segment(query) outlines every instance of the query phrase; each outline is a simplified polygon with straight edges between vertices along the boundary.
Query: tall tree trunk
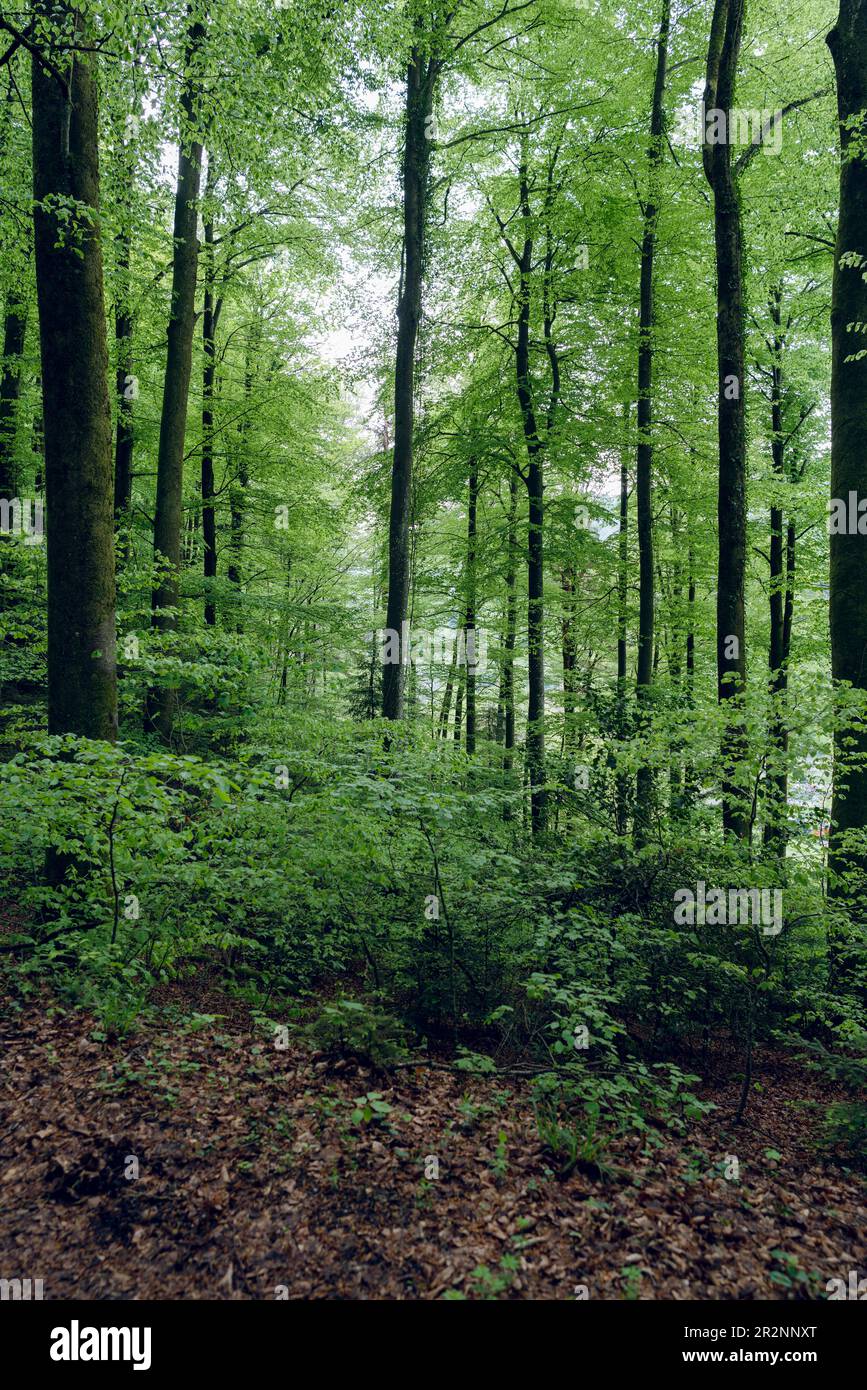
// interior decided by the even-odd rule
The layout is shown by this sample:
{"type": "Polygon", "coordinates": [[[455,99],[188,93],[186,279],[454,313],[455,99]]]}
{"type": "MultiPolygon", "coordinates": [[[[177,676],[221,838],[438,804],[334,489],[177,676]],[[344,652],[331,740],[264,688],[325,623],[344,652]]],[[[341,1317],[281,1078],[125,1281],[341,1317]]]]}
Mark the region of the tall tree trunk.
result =
{"type": "MultiPolygon", "coordinates": [[[[2,375],[0,375],[0,501],[10,501],[19,496],[19,479],[16,461],[16,436],[17,412],[21,389],[21,371],[26,329],[26,300],[18,288],[10,288],[7,294],[4,319],[2,375]]],[[[10,567],[11,554],[5,553],[3,533],[0,531],[0,575],[10,567]]],[[[7,592],[0,586],[0,611],[9,603],[7,592]]]]}
{"type": "Polygon", "coordinates": [[[458,627],[456,631],[451,660],[442,703],[438,727],[438,737],[443,738],[447,737],[448,731],[454,680],[456,675],[460,632],[458,627]]]}
{"type": "Polygon", "coordinates": [[[383,663],[383,716],[394,721],[402,718],[404,707],[404,675],[410,652],[404,650],[404,625],[408,614],[410,575],[410,531],[412,492],[415,370],[416,343],[421,310],[430,156],[430,142],[426,128],[432,111],[438,64],[427,58],[420,47],[413,48],[407,72],[403,164],[403,226],[402,271],[397,314],[398,321],[395,372],[395,424],[389,533],[389,574],[386,627],[399,638],[399,661],[383,663]]]}
{"type": "Polygon", "coordinates": [[[479,484],[477,467],[473,462],[469,476],[466,605],[465,641],[466,671],[466,749],[468,756],[476,752],[476,669],[478,658],[476,622],[477,582],[477,515],[479,484]]]}
{"type": "Polygon", "coordinates": [[[576,611],[576,574],[573,566],[566,566],[561,572],[561,586],[563,597],[563,613],[561,621],[561,634],[563,677],[564,728],[563,735],[563,754],[566,761],[572,757],[576,745],[577,681],[577,637],[575,621],[576,611]]]}
{"type": "MultiPolygon", "coordinates": [[[[213,404],[216,360],[215,337],[220,308],[219,302],[215,307],[214,282],[214,222],[210,219],[204,224],[205,268],[204,300],[202,322],[203,338],[201,493],[202,498],[203,571],[205,590],[204,618],[206,625],[215,626],[216,613],[212,582],[217,573],[216,532],[214,497],[213,424],[213,404]]],[[[209,192],[213,181],[209,162],[209,192]]]]}
{"type": "Polygon", "coordinates": [[[37,395],[37,402],[32,419],[31,430],[31,449],[36,459],[34,477],[34,487],[37,495],[44,490],[45,482],[44,449],[44,421],[41,371],[37,377],[35,384],[37,395]]]}
{"type": "Polygon", "coordinates": [[[114,508],[116,524],[127,520],[132,496],[133,434],[133,404],[136,394],[136,385],[133,373],[133,327],[130,292],[131,229],[134,158],[131,148],[125,147],[123,153],[124,162],[120,216],[121,225],[116,238],[117,286],[114,314],[116,353],[116,392],[117,410],[114,467],[114,508]]]}
{"type": "MultiPolygon", "coordinates": [[[[20,482],[16,453],[18,403],[21,395],[21,374],[26,332],[27,298],[20,281],[18,267],[14,264],[5,270],[9,276],[3,323],[3,356],[0,371],[0,501],[9,501],[20,496],[20,482]]],[[[6,158],[12,132],[16,87],[13,81],[15,58],[13,54],[9,61],[10,78],[5,101],[0,117],[0,174],[6,175],[6,158]]],[[[0,548],[0,573],[8,569],[14,550],[0,548]]],[[[0,586],[0,611],[10,602],[9,591],[0,586]]],[[[6,642],[14,640],[7,633],[6,642]]],[[[0,547],[4,534],[0,531],[0,547]]]]}
{"type": "MultiPolygon", "coordinates": [[[[461,744],[463,720],[463,701],[465,682],[465,676],[466,666],[462,670],[459,663],[456,675],[456,686],[455,709],[453,732],[453,741],[459,748],[461,744]]],[[[458,628],[457,640],[460,645],[463,635],[462,629],[458,628]]]]}
{"type": "MultiPolygon", "coordinates": [[[[679,715],[683,707],[682,692],[683,585],[684,570],[682,544],[683,540],[680,524],[680,511],[672,498],[670,505],[671,540],[674,553],[672,565],[671,628],[670,644],[668,648],[668,665],[673,703],[679,715]]],[[[683,743],[679,729],[670,740],[669,755],[669,810],[673,818],[681,816],[683,811],[683,766],[682,761],[683,743]]]]}
{"type": "MultiPolygon", "coordinates": [[[[636,696],[643,737],[649,733],[654,635],[654,566],[652,517],[653,425],[654,291],[654,264],[659,211],[658,198],[659,171],[662,157],[664,130],[664,101],[670,21],[671,0],[663,0],[657,44],[657,62],[652,102],[648,156],[648,191],[643,213],[643,232],[641,256],[637,418],[638,432],[636,471],[637,530],[639,551],[639,617],[637,655],[636,696]]],[[[652,814],[653,778],[651,766],[642,761],[637,772],[634,830],[636,843],[640,845],[646,840],[652,814]]]]}
{"type": "Polygon", "coordinates": [[[717,281],[718,410],[719,451],[717,641],[718,698],[727,711],[722,748],[722,784],[723,825],[726,833],[745,839],[749,832],[749,816],[740,769],[748,753],[741,709],[746,677],[745,609],[744,602],[747,534],[744,322],[741,213],[739,192],[731,151],[731,114],[743,26],[744,0],[715,0],[708,55],[704,110],[725,113],[725,140],[712,144],[704,131],[703,159],[706,176],[713,194],[717,281]]]}
{"type": "MultiPolygon", "coordinates": [[[[154,541],[154,557],[163,564],[161,576],[157,579],[152,597],[153,627],[162,632],[176,628],[180,575],[184,447],[192,360],[198,251],[197,224],[203,143],[196,135],[198,81],[192,71],[206,31],[199,20],[192,21],[186,55],[186,70],[181,97],[182,121],[178,151],[178,173],[174,211],[172,292],[158,454],[154,541]]],[[[172,689],[152,689],[147,700],[147,721],[167,743],[170,739],[176,701],[172,689]]]]}
{"type": "MultiPolygon", "coordinates": [[[[837,23],[827,37],[836,70],[841,153],[839,216],[833,278],[831,319],[832,341],[831,412],[832,430],[831,497],[848,504],[850,491],[867,497],[867,356],[852,361],[863,345],[863,337],[848,330],[851,324],[867,322],[867,284],[863,278],[867,261],[867,162],[864,155],[865,127],[864,111],[867,106],[867,0],[841,0],[837,23]],[[855,263],[840,264],[843,257],[856,258],[855,263]]],[[[833,680],[849,682],[859,691],[867,689],[867,590],[865,586],[865,540],[860,534],[832,534],[830,538],[830,621],[833,680]]],[[[867,733],[862,728],[836,731],[830,867],[839,874],[850,864],[867,873],[865,856],[845,853],[845,832],[867,827],[867,733]]]]}
{"type": "Polygon", "coordinates": [[[244,546],[246,514],[247,492],[249,485],[249,466],[247,450],[254,376],[254,363],[259,340],[261,325],[258,319],[250,328],[245,357],[244,394],[245,409],[238,426],[239,444],[238,476],[229,489],[230,518],[229,561],[227,568],[227,579],[238,589],[239,613],[235,626],[238,632],[243,632],[243,620],[241,616],[240,597],[242,579],[241,564],[244,546]]]}
{"type": "MultiPolygon", "coordinates": [[[[685,680],[685,701],[687,710],[693,710],[695,702],[695,627],[696,595],[695,558],[692,546],[690,545],[687,556],[687,626],[685,646],[686,667],[685,680]]],[[[695,769],[692,759],[688,756],[684,765],[683,804],[685,813],[689,810],[695,798],[697,791],[695,769]]]]}
{"type": "MultiPolygon", "coordinates": [[[[628,595],[628,510],[629,482],[627,448],[625,440],[621,454],[619,512],[618,562],[617,684],[617,733],[619,740],[624,741],[627,735],[627,617],[628,595]]],[[[616,780],[616,800],[615,813],[617,832],[621,835],[627,834],[628,820],[629,778],[624,774],[618,772],[616,780]]],[[[628,429],[630,403],[626,402],[623,408],[624,426],[628,429]]]]}
{"type": "Polygon", "coordinates": [[[544,831],[546,818],[544,717],[545,709],[544,669],[544,488],[543,447],[536,414],[530,370],[531,273],[533,262],[533,225],[529,199],[529,176],[526,147],[524,139],[519,174],[520,207],[524,224],[524,241],[518,264],[518,314],[515,361],[517,393],[528,460],[526,483],[528,495],[528,718],[526,738],[526,754],[531,800],[531,826],[534,834],[544,831]]]}
{"type": "Polygon", "coordinates": [[[2,377],[0,381],[0,498],[9,499],[18,495],[18,478],[15,463],[15,444],[17,408],[21,390],[21,371],[26,329],[26,299],[20,290],[13,288],[7,293],[4,322],[2,377]]]}
{"type": "MultiPolygon", "coordinates": [[[[518,556],[517,523],[518,481],[513,471],[509,479],[509,503],[507,531],[506,600],[504,649],[501,688],[504,725],[503,771],[508,791],[514,766],[515,735],[516,729],[515,702],[515,655],[517,623],[517,562],[518,556]]],[[[504,807],[504,819],[511,819],[511,808],[507,803],[504,807]]]]}
{"type": "MultiPolygon", "coordinates": [[[[772,505],[770,512],[770,583],[769,690],[771,702],[769,745],[770,767],[767,774],[766,807],[762,840],[767,850],[784,860],[788,838],[786,824],[788,796],[788,720],[785,705],[788,680],[788,665],[793,592],[791,587],[795,560],[795,529],[790,523],[784,536],[784,515],[781,505],[772,505]]],[[[782,358],[784,342],[781,318],[781,287],[777,286],[771,296],[770,309],[774,329],[773,356],[771,367],[771,454],[775,479],[781,484],[786,477],[783,423],[783,403],[784,387],[782,358]]]]}
{"type": "MultiPolygon", "coordinates": [[[[47,47],[54,72],[34,56],[32,66],[34,235],[43,387],[47,527],[48,635],[48,724],[50,733],[70,733],[114,741],[117,729],[111,421],[99,214],[98,116],[94,56],[82,51],[70,57],[55,39],[47,47]],[[78,207],[72,228],[54,209],[65,210],[78,207]]],[[[49,2],[36,5],[55,33],[73,31],[78,42],[88,42],[80,14],[65,4],[49,2]]]]}

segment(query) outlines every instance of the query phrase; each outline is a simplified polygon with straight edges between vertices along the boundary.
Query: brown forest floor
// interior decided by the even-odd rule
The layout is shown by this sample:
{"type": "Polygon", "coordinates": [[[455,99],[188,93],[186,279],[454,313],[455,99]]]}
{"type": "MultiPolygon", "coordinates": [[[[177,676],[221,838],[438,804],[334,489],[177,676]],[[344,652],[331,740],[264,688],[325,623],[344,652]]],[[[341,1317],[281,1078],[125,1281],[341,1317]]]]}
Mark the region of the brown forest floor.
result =
{"type": "Polygon", "coordinates": [[[578,1171],[562,1182],[551,1176],[523,1084],[413,1067],[378,1076],[352,1062],[326,1062],[295,1047],[281,1052],[254,1030],[240,1005],[200,988],[189,1008],[227,1015],[205,1030],[149,1026],[118,1044],[94,1041],[94,1022],[82,1013],[48,1014],[45,1004],[0,1014],[4,1064],[0,1093],[0,1276],[43,1278],[46,1299],[274,1299],[279,1285],[293,1298],[435,1299],[454,1289],[469,1297],[569,1299],[585,1284],[590,1298],[713,1299],[824,1297],[826,1280],[864,1267],[867,1187],[819,1157],[809,1143],[815,1124],[799,1103],[829,1098],[820,1081],[781,1057],[759,1057],[747,1119],[736,1131],[727,1124],[738,1099],[738,1082],[705,1085],[700,1092],[721,1107],[680,1139],[667,1136],[651,1158],[641,1156],[638,1139],[625,1138],[612,1150],[618,1176],[605,1181],[578,1171]],[[353,1124],[352,1101],[374,1089],[393,1107],[384,1124],[353,1124]],[[787,1269],[781,1251],[814,1279],[797,1294],[770,1277],[787,1269]],[[738,1155],[741,1180],[729,1181],[710,1170],[728,1154],[738,1155]],[[422,1182],[426,1155],[439,1158],[439,1179],[422,1182]],[[128,1154],[139,1160],[138,1179],[123,1177],[128,1154]]]}

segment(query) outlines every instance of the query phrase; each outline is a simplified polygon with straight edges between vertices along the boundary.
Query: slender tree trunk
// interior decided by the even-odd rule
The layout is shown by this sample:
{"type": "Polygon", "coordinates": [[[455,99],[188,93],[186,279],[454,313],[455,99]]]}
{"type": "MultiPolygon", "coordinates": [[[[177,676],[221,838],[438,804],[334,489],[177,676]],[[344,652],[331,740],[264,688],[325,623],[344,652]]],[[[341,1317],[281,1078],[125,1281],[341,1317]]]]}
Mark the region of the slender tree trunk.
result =
{"type": "Polygon", "coordinates": [[[467,587],[465,636],[466,676],[466,749],[468,756],[476,752],[476,666],[478,658],[476,622],[477,582],[477,516],[479,484],[477,467],[473,462],[469,478],[467,560],[467,587]]]}
{"type": "MultiPolygon", "coordinates": [[[[654,281],[654,264],[659,211],[658,200],[659,171],[663,152],[664,122],[664,101],[670,21],[671,0],[663,0],[657,44],[657,60],[651,112],[647,199],[644,206],[641,260],[637,419],[638,429],[636,480],[637,528],[639,552],[639,620],[637,654],[636,696],[643,739],[649,736],[653,649],[655,634],[654,611],[655,601],[652,508],[653,437],[654,281]]],[[[634,830],[637,845],[645,843],[651,818],[654,789],[651,765],[643,761],[637,772],[634,830]]]]}
{"type": "Polygon", "coordinates": [[[40,372],[37,377],[35,384],[37,395],[37,402],[32,419],[31,432],[31,448],[36,460],[34,476],[34,487],[37,495],[43,491],[45,486],[44,445],[44,423],[42,381],[40,372]]]}
{"type": "Polygon", "coordinates": [[[524,242],[518,266],[518,315],[516,345],[516,384],[528,460],[526,479],[528,499],[528,717],[526,740],[526,753],[531,799],[531,825],[534,835],[544,830],[546,820],[544,715],[545,711],[544,664],[544,490],[543,445],[539,433],[530,372],[530,334],[531,300],[530,278],[533,262],[533,225],[529,200],[529,174],[524,140],[519,174],[520,203],[524,225],[524,242]]]}
{"type": "MultiPolygon", "coordinates": [[[[618,561],[617,691],[617,732],[619,740],[624,741],[627,735],[627,659],[628,549],[628,510],[629,482],[627,450],[625,440],[621,454],[619,516],[618,561]]],[[[616,824],[618,835],[626,834],[628,823],[629,780],[625,774],[618,773],[616,780],[616,824]]],[[[628,428],[629,414],[629,402],[623,406],[624,426],[628,428]]]]}
{"type": "MultiPolygon", "coordinates": [[[[20,481],[16,453],[18,405],[21,392],[21,376],[26,330],[27,299],[19,279],[19,268],[15,264],[6,267],[9,286],[6,296],[3,323],[3,357],[0,366],[0,502],[20,497],[20,481]]],[[[6,158],[12,130],[16,87],[12,80],[15,58],[13,54],[10,60],[10,75],[5,102],[0,117],[0,174],[6,174],[6,158]]],[[[0,575],[10,569],[14,548],[4,546],[4,534],[0,531],[0,575]]],[[[12,601],[10,590],[0,587],[0,611],[12,601]]],[[[7,633],[6,642],[15,640],[7,633]]],[[[0,699],[4,693],[0,681],[0,699]]]]}
{"type": "Polygon", "coordinates": [[[563,756],[568,760],[574,753],[576,740],[577,686],[577,637],[575,624],[576,576],[574,566],[567,566],[561,572],[561,586],[563,597],[563,613],[561,623],[561,634],[563,677],[564,728],[563,735],[563,756]]]}
{"type": "MultiPolygon", "coordinates": [[[[205,590],[204,618],[206,625],[213,626],[216,622],[216,613],[212,582],[217,573],[216,530],[214,498],[213,423],[213,405],[216,357],[215,348],[215,337],[220,305],[215,306],[214,283],[214,234],[213,221],[209,219],[204,225],[205,267],[204,297],[202,323],[203,331],[202,432],[201,475],[203,554],[203,570],[205,590]]],[[[213,182],[209,163],[209,186],[213,182]]]]}
{"type": "Polygon", "coordinates": [[[703,154],[705,173],[713,193],[717,281],[718,422],[719,443],[717,645],[718,698],[727,712],[722,751],[723,826],[726,833],[745,839],[749,834],[749,818],[741,769],[747,754],[742,708],[746,672],[745,611],[744,601],[747,537],[744,318],[740,195],[732,162],[731,117],[743,25],[744,0],[715,0],[708,56],[704,110],[724,112],[726,139],[712,144],[705,135],[703,154]]]}
{"type": "Polygon", "coordinates": [[[398,321],[395,372],[395,421],[389,537],[389,576],[386,627],[399,637],[399,661],[383,664],[383,716],[394,721],[404,717],[404,676],[410,653],[404,650],[404,625],[408,614],[410,575],[410,530],[412,490],[415,370],[415,352],[421,309],[427,213],[430,148],[427,126],[432,110],[438,65],[414,46],[407,71],[403,166],[403,263],[397,315],[398,321]]]}
{"type": "Polygon", "coordinates": [[[694,703],[695,647],[695,614],[696,588],[694,568],[694,555],[691,547],[688,556],[688,610],[686,644],[687,693],[690,708],[694,703]]]}
{"type": "MultiPolygon", "coordinates": [[[[203,144],[195,134],[197,115],[197,80],[191,72],[204,38],[204,26],[198,21],[192,21],[186,56],[186,71],[181,98],[182,124],[178,149],[178,165],[173,234],[174,245],[171,307],[158,454],[154,541],[154,557],[163,564],[152,595],[153,627],[162,632],[176,628],[180,577],[184,449],[192,360],[198,252],[197,225],[203,144]]],[[[147,700],[147,722],[167,743],[171,736],[176,702],[173,690],[152,689],[147,700]]]]}
{"type": "MultiPolygon", "coordinates": [[[[841,152],[839,215],[833,277],[831,321],[832,341],[831,411],[832,430],[831,497],[847,504],[852,491],[862,500],[867,494],[867,357],[860,356],[864,337],[849,330],[852,324],[867,321],[867,168],[864,151],[867,98],[867,0],[841,0],[837,22],[827,38],[836,70],[841,152]],[[856,258],[856,263],[841,264],[843,256],[856,258]]],[[[861,692],[867,687],[867,589],[865,585],[865,539],[859,534],[833,534],[830,538],[830,618],[832,671],[835,682],[845,681],[861,692]]],[[[867,873],[865,855],[845,852],[845,832],[867,827],[867,735],[862,728],[836,731],[830,867],[839,874],[849,865],[867,873]]]]}
{"type": "Polygon", "coordinates": [[[2,376],[0,380],[0,499],[8,500],[19,495],[18,479],[15,461],[15,444],[18,403],[21,391],[21,371],[26,329],[26,300],[19,290],[10,288],[6,300],[4,323],[2,376]]]}
{"type": "MultiPolygon", "coordinates": [[[[229,561],[227,568],[227,579],[237,588],[239,601],[242,581],[241,565],[244,546],[247,496],[250,478],[247,444],[250,428],[250,416],[254,376],[254,363],[261,325],[254,324],[249,335],[246,352],[244,386],[245,410],[238,427],[239,442],[239,457],[238,474],[229,491],[230,517],[229,561]]],[[[237,632],[243,632],[243,621],[239,602],[239,615],[235,625],[237,632]]]]}
{"type": "MultiPolygon", "coordinates": [[[[27,300],[21,284],[16,282],[17,267],[13,266],[6,295],[3,325],[3,356],[0,371],[0,500],[9,500],[19,495],[19,482],[16,461],[16,436],[18,404],[21,392],[21,371],[25,340],[27,300]]],[[[10,76],[4,105],[0,115],[0,173],[6,174],[6,158],[13,127],[13,116],[16,89],[11,77],[14,73],[15,54],[10,57],[10,76]]]]}
{"type": "MultiPolygon", "coordinates": [[[[684,569],[679,509],[672,499],[670,507],[671,542],[674,553],[672,565],[671,633],[668,651],[668,666],[674,707],[680,718],[683,705],[682,692],[683,586],[684,569]]],[[[672,818],[681,817],[683,810],[683,765],[682,761],[683,743],[679,729],[670,740],[669,773],[669,807],[672,818]]]]}
{"type": "MultiPolygon", "coordinates": [[[[517,625],[517,569],[518,557],[517,522],[518,480],[512,471],[509,481],[509,506],[507,528],[506,598],[504,649],[502,676],[502,695],[504,726],[503,770],[507,789],[511,781],[514,765],[516,721],[515,704],[515,668],[514,659],[517,625]]],[[[511,809],[507,804],[504,808],[504,819],[511,819],[511,809]]]]}
{"type": "MultiPolygon", "coordinates": [[[[99,213],[98,119],[95,57],[82,51],[70,58],[55,40],[50,46],[52,73],[34,56],[32,67],[34,231],[43,388],[47,526],[48,627],[48,724],[50,733],[70,733],[114,741],[117,730],[111,421],[99,213]],[[77,208],[71,227],[53,209],[77,208]]],[[[70,23],[79,42],[89,42],[79,13],[50,0],[36,9],[52,26],[69,33],[70,23]]]]}
{"type": "Polygon", "coordinates": [[[454,681],[457,669],[457,663],[460,631],[458,627],[455,636],[455,640],[439,719],[438,732],[440,738],[447,737],[454,681]]]}
{"type": "MultiPolygon", "coordinates": [[[[687,710],[692,711],[695,703],[695,620],[696,598],[695,558],[693,549],[690,545],[687,556],[687,605],[685,653],[686,660],[685,681],[685,701],[687,710]]],[[[689,755],[684,764],[683,804],[685,813],[692,806],[697,790],[695,768],[689,755]]]]}
{"type": "MultiPolygon", "coordinates": [[[[456,676],[456,691],[453,736],[454,742],[459,748],[461,744],[463,721],[463,702],[466,666],[462,670],[459,664],[456,676]]],[[[460,644],[462,636],[462,630],[458,629],[457,639],[460,644]]]]}
{"type": "MultiPolygon", "coordinates": [[[[768,735],[770,765],[767,775],[766,804],[763,839],[766,850],[785,860],[787,841],[788,772],[787,767],[789,734],[786,701],[793,593],[790,587],[795,560],[793,527],[789,526],[784,538],[784,514],[781,506],[773,505],[770,510],[770,586],[769,687],[771,711],[768,735]]],[[[774,329],[773,358],[771,369],[771,450],[774,475],[780,484],[785,480],[785,443],[783,429],[783,401],[784,389],[782,356],[784,345],[781,318],[781,287],[777,286],[772,294],[770,308],[774,329]]]]}
{"type": "Polygon", "coordinates": [[[122,185],[121,226],[116,238],[117,291],[114,309],[116,356],[116,392],[117,410],[114,467],[114,509],[116,523],[121,523],[128,518],[132,495],[133,443],[133,404],[136,394],[136,383],[133,374],[133,327],[130,292],[131,232],[133,181],[133,153],[126,147],[123,152],[124,165],[122,185]]]}

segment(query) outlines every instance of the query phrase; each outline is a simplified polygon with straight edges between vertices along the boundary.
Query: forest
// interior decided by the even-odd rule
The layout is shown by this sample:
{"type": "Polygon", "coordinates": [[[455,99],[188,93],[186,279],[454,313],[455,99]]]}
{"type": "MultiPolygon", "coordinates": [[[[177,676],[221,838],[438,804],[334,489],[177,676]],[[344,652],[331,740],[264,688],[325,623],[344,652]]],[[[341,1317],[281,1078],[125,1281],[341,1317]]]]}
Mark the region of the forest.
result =
{"type": "Polygon", "coordinates": [[[867,563],[867,0],[3,0],[0,29],[0,1289],[3,1300],[303,1300],[815,1303],[867,1297],[867,563]]]}

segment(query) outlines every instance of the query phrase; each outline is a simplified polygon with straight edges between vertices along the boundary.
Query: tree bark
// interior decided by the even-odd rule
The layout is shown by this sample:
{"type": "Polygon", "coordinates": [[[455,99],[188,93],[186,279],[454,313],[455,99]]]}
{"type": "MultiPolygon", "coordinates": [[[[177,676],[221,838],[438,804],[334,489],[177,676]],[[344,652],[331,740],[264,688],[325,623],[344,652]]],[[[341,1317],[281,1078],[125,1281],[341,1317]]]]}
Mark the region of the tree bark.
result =
{"type": "Polygon", "coordinates": [[[457,662],[459,642],[459,627],[455,635],[455,639],[440,714],[438,728],[438,737],[443,738],[448,736],[449,719],[452,699],[453,685],[457,669],[457,662]]]}
{"type": "MultiPolygon", "coordinates": [[[[94,57],[87,53],[67,54],[56,41],[50,45],[52,72],[34,55],[32,66],[34,232],[43,389],[47,528],[48,633],[48,732],[71,733],[113,742],[117,732],[115,597],[111,423],[99,208],[98,115],[94,57]],[[51,209],[77,207],[72,228],[51,209]]],[[[78,41],[87,42],[80,14],[51,0],[36,9],[58,31],[72,23],[78,41]]]]}
{"type": "Polygon", "coordinates": [[[403,165],[403,224],[402,272],[397,314],[398,323],[395,368],[395,417],[389,537],[389,579],[385,626],[399,637],[399,661],[383,663],[383,716],[393,721],[404,717],[404,672],[410,656],[404,649],[404,625],[408,613],[410,574],[410,536],[413,460],[415,354],[421,307],[427,213],[430,142],[427,131],[439,65],[415,46],[407,70],[403,165]]]}
{"type": "MultiPolygon", "coordinates": [[[[639,555],[639,613],[636,684],[636,697],[643,738],[649,734],[655,624],[654,563],[652,509],[653,437],[654,283],[654,264],[659,211],[658,186],[664,135],[664,100],[668,52],[671,0],[663,0],[657,43],[657,61],[652,101],[648,157],[648,192],[643,211],[643,231],[641,257],[637,419],[638,431],[636,470],[636,512],[639,555]]],[[[646,839],[652,814],[654,789],[652,769],[648,763],[642,761],[637,772],[634,829],[636,844],[640,846],[646,839]]]]}
{"type": "Polygon", "coordinates": [[[744,319],[741,210],[738,184],[732,162],[730,121],[743,26],[744,0],[715,0],[708,55],[704,113],[714,110],[724,112],[725,140],[710,144],[704,131],[703,157],[705,173],[713,194],[717,284],[718,426],[719,444],[717,642],[718,699],[727,711],[722,748],[722,790],[724,833],[745,839],[749,832],[749,815],[739,769],[747,754],[741,707],[746,677],[745,607],[744,602],[747,535],[744,319]]]}
{"type": "MultiPolygon", "coordinates": [[[[619,510],[618,560],[617,684],[616,703],[617,734],[623,742],[627,735],[627,664],[628,658],[627,637],[628,577],[628,514],[629,480],[626,441],[621,452],[619,510]]],[[[629,780],[624,773],[618,773],[616,778],[615,811],[617,834],[625,835],[628,827],[629,780]]],[[[624,427],[628,429],[630,407],[627,401],[623,408],[624,427]]]]}
{"type": "MultiPolygon", "coordinates": [[[[212,583],[217,573],[216,530],[214,495],[213,432],[213,404],[216,360],[215,337],[220,305],[215,306],[213,245],[214,241],[213,222],[209,219],[204,225],[205,261],[205,284],[202,322],[203,338],[201,492],[202,501],[203,569],[205,592],[204,618],[207,626],[216,624],[216,611],[212,583]]],[[[209,166],[209,184],[211,179],[209,166]]]]}
{"type": "MultiPolygon", "coordinates": [[[[864,112],[867,107],[867,0],[841,0],[837,22],[827,40],[835,65],[841,150],[839,215],[833,277],[831,320],[832,344],[831,407],[832,434],[831,498],[847,501],[852,490],[861,498],[867,496],[867,357],[846,361],[863,347],[863,336],[849,331],[849,324],[867,322],[867,163],[864,156],[865,125],[864,112]],[[841,264],[842,257],[855,258],[855,264],[841,264]]],[[[865,587],[865,539],[860,534],[832,534],[830,538],[830,622],[833,681],[850,683],[858,691],[867,689],[867,591],[865,587]]],[[[840,874],[849,864],[867,873],[864,855],[845,853],[845,832],[867,827],[867,733],[863,728],[836,731],[830,857],[830,868],[840,874]]]]}
{"type": "Polygon", "coordinates": [[[476,622],[477,582],[477,516],[479,485],[478,472],[474,461],[469,478],[467,561],[465,642],[464,646],[466,661],[466,749],[468,756],[476,752],[476,666],[478,658],[476,622]]]}
{"type": "Polygon", "coordinates": [[[229,562],[227,568],[227,578],[238,590],[238,616],[234,627],[239,632],[243,632],[243,619],[241,615],[240,600],[242,581],[242,563],[245,535],[247,492],[249,485],[249,468],[247,450],[247,439],[250,428],[250,415],[254,376],[254,364],[260,333],[260,324],[255,321],[250,330],[245,357],[244,392],[245,410],[238,427],[239,441],[239,455],[238,474],[229,491],[230,517],[229,562]]]}
{"type": "MultiPolygon", "coordinates": [[[[465,675],[466,667],[462,670],[459,662],[455,677],[456,686],[455,709],[453,731],[453,740],[459,749],[461,744],[463,723],[463,701],[465,682],[465,675]]],[[[459,626],[457,633],[457,641],[460,646],[463,633],[459,626]]]]}
{"type": "Polygon", "coordinates": [[[517,393],[528,460],[526,479],[528,498],[528,717],[526,739],[526,753],[531,801],[531,825],[534,835],[544,830],[546,821],[544,716],[545,712],[544,667],[544,489],[543,444],[539,434],[530,370],[531,273],[533,261],[533,225],[529,199],[529,173],[524,140],[519,171],[519,195],[524,228],[524,241],[518,264],[518,315],[515,360],[517,393]]]}
{"type": "MultiPolygon", "coordinates": [[[[795,556],[795,529],[790,521],[786,527],[782,507],[774,504],[770,510],[770,584],[769,687],[771,710],[768,743],[771,764],[767,774],[766,809],[762,840],[766,849],[781,859],[785,860],[787,841],[788,772],[787,767],[789,736],[786,701],[793,604],[795,556]]],[[[771,450],[774,475],[780,483],[786,479],[785,443],[783,413],[784,381],[782,356],[785,343],[781,315],[781,289],[778,285],[771,296],[770,309],[774,332],[771,372],[771,450]]]]}
{"type": "Polygon", "coordinates": [[[20,494],[15,458],[15,445],[17,409],[21,391],[21,371],[26,329],[26,299],[18,289],[12,288],[7,293],[4,322],[2,377],[0,381],[0,499],[8,500],[20,494]]]}
{"type": "MultiPolygon", "coordinates": [[[[196,135],[197,79],[190,73],[206,33],[200,21],[193,21],[189,32],[184,83],[181,96],[182,124],[179,142],[173,237],[174,246],[171,309],[167,337],[167,352],[158,453],[154,541],[154,557],[163,564],[152,595],[152,626],[163,633],[177,627],[183,499],[183,460],[192,360],[198,252],[197,221],[203,144],[196,135]]],[[[172,689],[150,691],[147,703],[147,722],[167,743],[171,737],[176,699],[172,689]]]]}
{"type": "Polygon", "coordinates": [[[561,572],[561,584],[563,608],[561,623],[561,639],[563,674],[563,698],[564,710],[563,757],[568,760],[573,756],[576,744],[576,718],[578,703],[577,658],[578,651],[575,620],[576,610],[576,575],[574,566],[568,565],[561,572]]]}
{"type": "Polygon", "coordinates": [[[131,233],[133,179],[133,155],[131,149],[124,147],[123,193],[121,209],[121,225],[116,238],[117,276],[117,295],[114,307],[114,318],[116,353],[116,393],[117,409],[114,468],[114,508],[116,525],[126,520],[131,506],[133,453],[133,401],[135,397],[135,384],[133,376],[133,328],[130,293],[131,233]]]}

